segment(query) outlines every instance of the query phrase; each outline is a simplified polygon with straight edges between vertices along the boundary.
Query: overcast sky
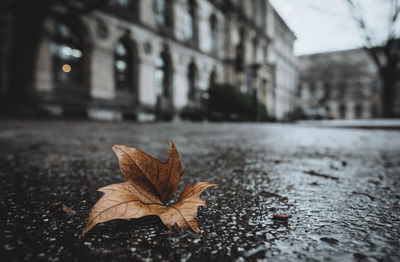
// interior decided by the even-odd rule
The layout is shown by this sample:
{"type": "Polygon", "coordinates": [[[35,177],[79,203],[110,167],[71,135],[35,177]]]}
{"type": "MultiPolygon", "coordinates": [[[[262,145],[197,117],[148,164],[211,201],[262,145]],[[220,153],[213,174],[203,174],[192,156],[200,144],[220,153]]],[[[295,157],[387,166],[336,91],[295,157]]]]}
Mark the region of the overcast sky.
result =
{"type": "MultiPolygon", "coordinates": [[[[354,48],[362,46],[363,42],[362,37],[350,14],[345,0],[271,0],[271,2],[298,38],[295,44],[295,54],[297,55],[354,48]]],[[[383,0],[362,0],[363,7],[362,11],[366,16],[371,27],[377,26],[378,17],[382,18],[388,9],[382,7],[383,0]]]]}

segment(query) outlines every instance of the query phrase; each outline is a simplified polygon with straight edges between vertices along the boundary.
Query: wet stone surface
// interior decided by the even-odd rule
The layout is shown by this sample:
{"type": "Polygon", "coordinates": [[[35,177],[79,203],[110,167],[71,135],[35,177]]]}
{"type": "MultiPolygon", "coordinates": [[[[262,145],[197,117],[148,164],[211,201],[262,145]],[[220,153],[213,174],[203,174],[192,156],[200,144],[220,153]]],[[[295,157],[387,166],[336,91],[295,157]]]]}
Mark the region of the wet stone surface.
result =
{"type": "Polygon", "coordinates": [[[1,256],[8,261],[38,260],[49,261],[157,261],[161,260],[170,261],[252,261],[260,259],[278,260],[377,261],[398,261],[400,257],[400,177],[400,131],[317,128],[278,124],[169,124],[108,123],[69,121],[2,121],[0,125],[1,231],[1,256]],[[166,229],[156,216],[135,220],[118,220],[98,225],[85,236],[80,237],[91,208],[101,195],[96,189],[106,185],[124,181],[111,146],[117,143],[139,148],[164,161],[168,153],[168,138],[175,142],[186,169],[177,196],[185,184],[197,181],[209,181],[220,185],[207,191],[201,195],[208,204],[208,208],[200,208],[198,218],[202,234],[166,234],[166,229]],[[60,202],[76,211],[76,215],[69,215],[54,209],[53,204],[60,202]],[[287,219],[273,219],[274,214],[287,215],[287,219]]]}

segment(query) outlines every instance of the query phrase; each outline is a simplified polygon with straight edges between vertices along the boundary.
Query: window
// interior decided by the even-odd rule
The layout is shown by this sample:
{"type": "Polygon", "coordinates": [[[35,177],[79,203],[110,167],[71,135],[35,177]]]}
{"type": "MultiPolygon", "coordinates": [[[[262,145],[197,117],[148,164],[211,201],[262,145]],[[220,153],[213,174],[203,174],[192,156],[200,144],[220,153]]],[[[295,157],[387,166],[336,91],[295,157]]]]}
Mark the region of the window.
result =
{"type": "Polygon", "coordinates": [[[339,107],[339,114],[341,119],[345,119],[346,117],[346,108],[345,104],[341,104],[339,107]]]}
{"type": "Polygon", "coordinates": [[[216,83],[216,81],[217,75],[215,70],[214,70],[210,73],[209,82],[209,87],[213,87],[216,83]]]}
{"type": "Polygon", "coordinates": [[[354,86],[353,93],[355,98],[362,98],[363,93],[362,90],[362,83],[358,81],[357,81],[354,86]]]}
{"type": "Polygon", "coordinates": [[[346,84],[344,82],[340,82],[342,83],[339,83],[336,96],[337,96],[338,99],[344,99],[346,91],[346,84]]]}
{"type": "Polygon", "coordinates": [[[213,54],[217,54],[218,46],[218,42],[217,25],[217,20],[215,15],[212,15],[210,18],[210,30],[211,34],[210,38],[211,44],[211,51],[213,54]]]}
{"type": "Polygon", "coordinates": [[[261,92],[261,99],[263,100],[260,100],[264,103],[266,102],[267,96],[267,81],[266,79],[262,79],[260,90],[261,92]]]}
{"type": "Polygon", "coordinates": [[[325,99],[329,99],[331,96],[331,85],[329,83],[325,83],[324,88],[325,93],[324,91],[324,97],[325,99]]]}
{"type": "Polygon", "coordinates": [[[83,83],[83,76],[82,72],[83,66],[83,42],[78,33],[73,28],[66,24],[59,22],[54,22],[52,29],[52,32],[50,50],[52,56],[53,68],[53,79],[57,87],[68,88],[70,89],[74,87],[81,86],[83,83]]]}
{"type": "Polygon", "coordinates": [[[187,39],[194,42],[195,44],[197,41],[197,29],[196,22],[197,24],[196,9],[196,4],[194,0],[189,0],[187,3],[187,12],[186,31],[186,35],[187,39]]]}
{"type": "Polygon", "coordinates": [[[316,88],[314,84],[311,84],[309,88],[310,97],[313,98],[315,98],[316,94],[316,88]]]}
{"type": "Polygon", "coordinates": [[[127,20],[138,20],[139,16],[139,1],[137,0],[110,0],[108,4],[108,6],[107,10],[116,16],[127,20]]]}
{"type": "Polygon", "coordinates": [[[130,11],[134,12],[136,8],[135,4],[136,0],[112,0],[108,3],[112,6],[113,6],[130,11]]]}
{"type": "Polygon", "coordinates": [[[296,93],[297,97],[300,97],[301,99],[302,95],[302,86],[300,83],[297,88],[297,95],[296,93]]]}
{"type": "Polygon", "coordinates": [[[165,26],[167,22],[166,15],[166,4],[165,0],[155,0],[155,13],[156,21],[158,25],[165,26]]]}
{"type": "Polygon", "coordinates": [[[173,23],[172,19],[173,15],[172,16],[173,11],[172,4],[173,2],[169,0],[155,0],[155,16],[156,22],[158,26],[163,27],[172,28],[172,23],[173,23]]]}
{"type": "Polygon", "coordinates": [[[358,103],[355,107],[355,117],[358,119],[362,118],[362,106],[359,104],[358,103]]]}
{"type": "Polygon", "coordinates": [[[371,93],[374,95],[376,95],[378,90],[378,80],[375,79],[370,82],[371,93]]]}
{"type": "Polygon", "coordinates": [[[164,53],[163,53],[156,59],[155,66],[155,76],[156,92],[157,96],[168,97],[170,97],[171,73],[171,67],[169,57],[164,53]]]}
{"type": "Polygon", "coordinates": [[[259,10],[258,9],[258,5],[257,7],[258,3],[257,3],[258,1],[256,0],[252,0],[252,15],[255,19],[257,15],[259,10]]]}
{"type": "Polygon", "coordinates": [[[264,45],[263,50],[263,62],[267,62],[268,58],[268,45],[264,45]]]}
{"type": "Polygon", "coordinates": [[[196,85],[197,75],[197,71],[196,67],[194,63],[192,63],[189,65],[188,72],[188,100],[191,101],[195,101],[197,100],[196,93],[196,85]]]}
{"type": "Polygon", "coordinates": [[[244,30],[245,29],[241,28],[239,30],[239,42],[236,46],[236,47],[235,68],[237,72],[243,72],[244,70],[244,62],[245,58],[244,49],[244,30]]]}
{"type": "Polygon", "coordinates": [[[373,104],[371,107],[371,116],[374,118],[378,117],[378,108],[376,104],[373,104]]]}
{"type": "Polygon", "coordinates": [[[254,38],[252,42],[253,54],[253,62],[256,63],[257,61],[257,56],[258,42],[257,38],[254,38]]]}
{"type": "Polygon", "coordinates": [[[136,93],[135,78],[136,66],[135,59],[135,53],[132,46],[129,44],[128,40],[123,39],[118,41],[115,45],[114,50],[114,70],[116,90],[119,91],[127,91],[132,93],[136,93]]]}
{"type": "Polygon", "coordinates": [[[243,72],[244,70],[244,47],[242,42],[240,42],[236,47],[236,53],[235,64],[235,68],[237,72],[243,72]]]}
{"type": "Polygon", "coordinates": [[[267,6],[266,8],[266,1],[260,0],[260,4],[261,20],[261,27],[264,32],[265,32],[266,28],[266,21],[267,17],[266,10],[267,6]]]}

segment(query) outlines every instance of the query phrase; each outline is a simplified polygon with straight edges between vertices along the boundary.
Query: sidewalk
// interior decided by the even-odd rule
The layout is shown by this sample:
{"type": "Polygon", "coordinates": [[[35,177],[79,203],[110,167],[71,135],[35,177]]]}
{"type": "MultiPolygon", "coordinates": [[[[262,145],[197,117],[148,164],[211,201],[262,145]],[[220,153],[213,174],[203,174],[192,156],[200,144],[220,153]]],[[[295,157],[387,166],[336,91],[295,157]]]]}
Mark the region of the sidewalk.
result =
{"type": "Polygon", "coordinates": [[[255,261],[259,260],[278,261],[400,261],[399,245],[400,233],[400,180],[400,140],[398,131],[319,127],[309,125],[285,124],[142,123],[124,122],[117,123],[72,121],[9,121],[0,123],[0,198],[2,207],[0,244],[2,261],[255,261]],[[134,220],[115,220],[98,225],[81,238],[81,234],[91,209],[102,194],[95,189],[124,181],[115,155],[111,148],[113,144],[123,144],[138,148],[162,160],[168,156],[168,139],[174,141],[186,170],[177,193],[178,196],[185,185],[198,181],[208,181],[219,185],[201,194],[208,207],[199,209],[198,222],[202,233],[169,234],[157,217],[134,220]],[[71,208],[77,213],[70,215],[54,211],[54,204],[59,202],[71,208]],[[291,216],[286,223],[275,219],[279,213],[291,216]]]}
{"type": "Polygon", "coordinates": [[[349,128],[354,128],[377,129],[391,129],[400,130],[400,119],[367,119],[363,120],[304,120],[296,122],[301,125],[321,127],[349,128]]]}

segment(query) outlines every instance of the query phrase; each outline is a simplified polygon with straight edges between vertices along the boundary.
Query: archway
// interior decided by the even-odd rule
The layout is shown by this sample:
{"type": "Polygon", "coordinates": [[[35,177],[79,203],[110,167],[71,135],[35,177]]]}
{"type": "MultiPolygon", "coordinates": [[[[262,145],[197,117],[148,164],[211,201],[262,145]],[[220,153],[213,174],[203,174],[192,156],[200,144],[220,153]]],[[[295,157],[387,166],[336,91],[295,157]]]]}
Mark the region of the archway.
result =
{"type": "Polygon", "coordinates": [[[88,45],[83,36],[82,26],[74,23],[70,23],[59,21],[52,21],[50,28],[50,45],[51,65],[52,63],[51,71],[55,102],[61,105],[65,114],[80,114],[86,113],[86,108],[89,97],[88,79],[86,72],[88,66],[88,62],[86,54],[88,49],[88,45]]]}
{"type": "Polygon", "coordinates": [[[194,61],[189,64],[187,76],[188,88],[188,101],[192,103],[196,103],[198,101],[197,86],[197,69],[195,63],[194,65],[194,61]]]}
{"type": "Polygon", "coordinates": [[[116,99],[120,101],[118,102],[130,104],[138,102],[138,59],[136,49],[133,43],[129,39],[125,38],[121,38],[121,39],[117,41],[114,47],[114,79],[115,81],[116,99]]]}
{"type": "Polygon", "coordinates": [[[167,51],[163,51],[156,59],[155,64],[155,85],[157,98],[156,109],[155,108],[157,120],[168,120],[172,119],[173,109],[173,94],[172,81],[173,73],[172,62],[169,54],[167,51]]]}

